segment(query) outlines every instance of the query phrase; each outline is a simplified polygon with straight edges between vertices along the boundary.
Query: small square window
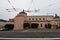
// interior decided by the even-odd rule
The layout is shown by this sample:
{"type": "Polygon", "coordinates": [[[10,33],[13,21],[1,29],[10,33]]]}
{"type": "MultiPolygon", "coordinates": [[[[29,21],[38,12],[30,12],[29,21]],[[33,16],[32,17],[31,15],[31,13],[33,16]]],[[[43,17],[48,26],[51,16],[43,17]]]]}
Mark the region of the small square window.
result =
{"type": "Polygon", "coordinates": [[[28,19],[31,20],[31,18],[28,19]]]}
{"type": "Polygon", "coordinates": [[[42,19],[45,20],[45,18],[42,19]]]}
{"type": "Polygon", "coordinates": [[[38,19],[41,20],[41,18],[38,19]]]}
{"type": "Polygon", "coordinates": [[[31,19],[34,20],[34,18],[31,19]]]}
{"type": "Polygon", "coordinates": [[[36,19],[37,21],[37,18],[36,19]]]}

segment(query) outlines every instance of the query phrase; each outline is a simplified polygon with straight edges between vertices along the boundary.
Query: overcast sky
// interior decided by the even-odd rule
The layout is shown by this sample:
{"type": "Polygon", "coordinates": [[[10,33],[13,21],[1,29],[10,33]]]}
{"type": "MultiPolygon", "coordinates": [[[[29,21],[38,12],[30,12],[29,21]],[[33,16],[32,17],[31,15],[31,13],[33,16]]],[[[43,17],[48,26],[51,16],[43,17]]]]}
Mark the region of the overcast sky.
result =
{"type": "Polygon", "coordinates": [[[32,0],[9,0],[14,7],[17,8],[17,11],[14,11],[9,3],[8,0],[0,0],[0,19],[7,19],[7,20],[11,18],[14,18],[18,14],[18,12],[22,11],[22,9],[28,10],[29,9],[29,10],[36,10],[36,9],[40,9],[40,11],[36,13],[32,12],[31,13],[28,13],[28,15],[53,15],[54,16],[55,13],[57,14],[60,16],[60,0],[33,0],[33,3],[32,0]],[[12,12],[9,12],[6,9],[10,9],[10,7],[12,12]],[[29,8],[30,8],[30,9],[29,8]]]}

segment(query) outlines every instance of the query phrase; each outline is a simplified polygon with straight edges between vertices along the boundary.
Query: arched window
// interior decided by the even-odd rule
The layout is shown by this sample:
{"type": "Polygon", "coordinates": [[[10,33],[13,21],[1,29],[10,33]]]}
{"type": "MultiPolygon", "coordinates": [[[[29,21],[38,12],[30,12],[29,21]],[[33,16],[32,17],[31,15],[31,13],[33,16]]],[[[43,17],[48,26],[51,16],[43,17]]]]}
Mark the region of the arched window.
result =
{"type": "Polygon", "coordinates": [[[42,19],[45,20],[45,18],[42,19]]]}
{"type": "Polygon", "coordinates": [[[41,26],[42,28],[42,23],[41,26]]]}

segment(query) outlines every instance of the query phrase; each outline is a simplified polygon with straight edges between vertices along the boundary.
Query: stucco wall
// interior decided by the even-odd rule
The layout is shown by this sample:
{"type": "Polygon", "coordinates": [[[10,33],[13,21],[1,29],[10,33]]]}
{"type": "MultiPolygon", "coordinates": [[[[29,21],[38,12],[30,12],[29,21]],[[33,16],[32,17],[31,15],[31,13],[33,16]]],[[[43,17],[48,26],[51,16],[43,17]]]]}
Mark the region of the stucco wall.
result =
{"type": "Polygon", "coordinates": [[[55,19],[53,16],[46,16],[48,15],[44,16],[27,16],[27,15],[24,11],[22,12],[21,12],[18,14],[17,15],[16,17],[15,15],[14,22],[7,22],[7,24],[14,24],[14,30],[20,30],[24,29],[23,26],[23,25],[26,21],[27,24],[27,22],[32,23],[38,23],[39,24],[38,28],[41,29],[39,28],[45,28],[45,24],[50,23],[53,25],[58,25],[56,21],[57,20],[59,20],[59,24],[60,22],[60,20],[59,19],[55,19]],[[42,23],[42,27],[41,26],[42,23]]]}

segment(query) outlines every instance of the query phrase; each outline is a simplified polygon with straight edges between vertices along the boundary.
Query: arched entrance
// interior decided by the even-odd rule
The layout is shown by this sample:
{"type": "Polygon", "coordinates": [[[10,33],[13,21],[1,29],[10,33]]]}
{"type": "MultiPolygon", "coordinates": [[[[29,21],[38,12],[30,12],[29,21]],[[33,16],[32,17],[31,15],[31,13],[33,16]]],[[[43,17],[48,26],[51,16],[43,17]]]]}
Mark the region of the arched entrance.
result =
{"type": "Polygon", "coordinates": [[[52,25],[49,23],[47,24],[45,24],[45,28],[47,29],[51,29],[52,25]]]}
{"type": "Polygon", "coordinates": [[[5,29],[3,29],[8,31],[9,30],[13,30],[14,28],[14,24],[6,24],[5,27],[5,29]]]}
{"type": "Polygon", "coordinates": [[[31,28],[35,29],[33,28],[38,28],[38,23],[32,23],[31,26],[31,28]]]}
{"type": "Polygon", "coordinates": [[[24,29],[29,29],[30,28],[30,24],[28,23],[24,23],[23,26],[24,29]]]}
{"type": "Polygon", "coordinates": [[[30,23],[32,24],[28,23],[24,23],[23,26],[24,29],[34,29],[38,28],[38,23],[30,23]]]}

